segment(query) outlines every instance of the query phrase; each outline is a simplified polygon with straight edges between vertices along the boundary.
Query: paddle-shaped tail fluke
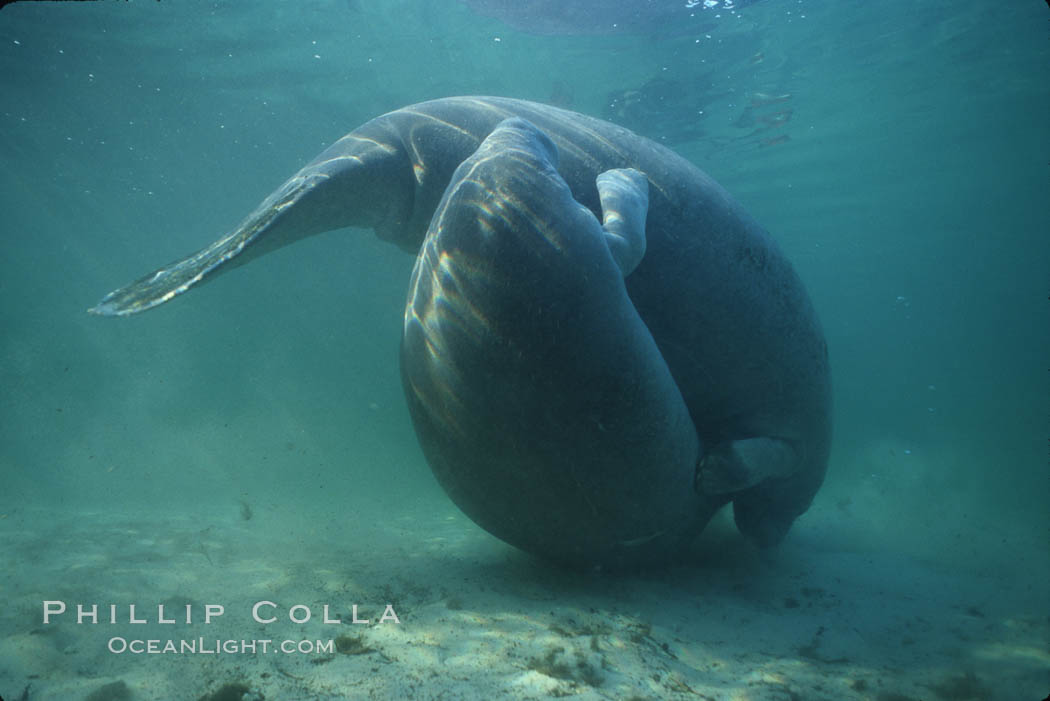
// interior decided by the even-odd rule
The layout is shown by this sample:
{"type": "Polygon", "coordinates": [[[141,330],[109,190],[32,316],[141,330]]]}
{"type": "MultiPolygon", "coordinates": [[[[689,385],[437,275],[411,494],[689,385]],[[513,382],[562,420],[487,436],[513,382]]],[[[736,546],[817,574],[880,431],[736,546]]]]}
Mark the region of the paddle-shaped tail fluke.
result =
{"type": "Polygon", "coordinates": [[[383,141],[382,120],[375,121],[348,135],[321,154],[268,197],[232,232],[189,256],[165,266],[107,295],[88,312],[105,316],[128,316],[161,305],[221,271],[229,270],[274,250],[314,234],[350,226],[366,226],[395,237],[411,213],[414,194],[412,171],[406,152],[398,141],[383,141]],[[373,134],[359,132],[370,126],[373,134]]]}
{"type": "Polygon", "coordinates": [[[106,295],[99,304],[89,309],[89,313],[107,316],[126,316],[144,311],[164,303],[189,289],[218,267],[240,253],[253,238],[242,228],[184,259],[165,266],[133,282],[106,295]]]}
{"type": "MultiPolygon", "coordinates": [[[[127,316],[150,309],[166,302],[188,290],[262,238],[265,232],[268,239],[288,239],[270,242],[277,246],[284,245],[302,237],[286,230],[283,214],[312,190],[328,180],[328,176],[308,166],[298,173],[273,193],[231,233],[185,258],[162,267],[105,296],[98,305],[89,309],[90,313],[106,316],[127,316]]],[[[261,254],[275,247],[271,244],[256,252],[261,254]]]]}

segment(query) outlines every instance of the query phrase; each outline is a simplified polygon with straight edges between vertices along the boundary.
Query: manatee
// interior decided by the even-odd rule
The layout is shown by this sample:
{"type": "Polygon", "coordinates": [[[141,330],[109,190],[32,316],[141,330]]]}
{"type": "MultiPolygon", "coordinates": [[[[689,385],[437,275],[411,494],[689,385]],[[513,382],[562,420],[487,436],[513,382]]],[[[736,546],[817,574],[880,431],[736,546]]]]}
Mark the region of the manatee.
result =
{"type": "Polygon", "coordinates": [[[731,502],[739,531],[762,547],[776,545],[810,504],[824,478],[830,450],[831,383],[826,342],[803,284],[772,238],[712,179],[671,151],[617,125],[542,104],[497,97],[451,97],[413,105],[373,119],[341,138],[275,191],[229,235],[106,296],[91,312],[120,317],[151,309],[218,273],[307,236],[342,227],[365,227],[416,256],[406,307],[401,353],[403,385],[417,435],[431,468],[451,499],[479,525],[503,540],[536,555],[577,566],[625,566],[665,562],[677,556],[721,507],[731,502]]]}
{"type": "Polygon", "coordinates": [[[557,149],[544,134],[522,119],[503,121],[456,171],[434,216],[411,278],[401,350],[402,375],[414,424],[431,467],[448,494],[473,520],[509,543],[567,562],[616,560],[671,551],[696,531],[709,508],[692,486],[699,457],[699,439],[682,397],[652,337],[627,294],[624,279],[644,257],[648,180],[635,169],[605,171],[596,178],[604,225],[576,200],[556,169],[557,149]]]}

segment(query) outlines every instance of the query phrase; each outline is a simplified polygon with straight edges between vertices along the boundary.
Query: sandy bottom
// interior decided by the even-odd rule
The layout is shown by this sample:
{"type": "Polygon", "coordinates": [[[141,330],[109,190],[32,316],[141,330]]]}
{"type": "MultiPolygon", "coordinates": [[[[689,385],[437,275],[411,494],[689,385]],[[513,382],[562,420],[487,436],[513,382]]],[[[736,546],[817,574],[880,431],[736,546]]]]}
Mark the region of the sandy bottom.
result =
{"type": "Polygon", "coordinates": [[[742,541],[724,515],[708,530],[693,554],[701,564],[642,575],[561,572],[523,555],[483,533],[445,501],[432,499],[374,512],[295,514],[257,505],[248,514],[235,504],[219,513],[108,513],[13,509],[0,516],[3,606],[0,616],[0,695],[9,701],[140,699],[485,699],[510,698],[783,700],[860,699],[879,701],[995,699],[1039,701],[1050,689],[1050,657],[1045,542],[983,531],[981,543],[930,543],[930,555],[856,538],[836,526],[836,511],[852,507],[846,501],[816,509],[798,524],[789,541],[774,553],[758,552],[742,541]],[[197,641],[198,652],[111,652],[150,639],[159,647],[197,641]],[[99,604],[99,623],[77,623],[75,605],[99,604]],[[43,601],[63,601],[68,611],[43,624],[43,601]],[[223,605],[224,614],[204,624],[205,605],[223,605]],[[261,601],[260,618],[278,617],[269,624],[252,619],[252,605],[261,601]],[[400,622],[378,622],[389,604],[400,622]],[[128,623],[129,603],[147,623],[128,623]],[[160,604],[175,623],[156,623],[160,604]],[[324,607],[342,623],[324,623],[324,607]],[[110,604],[117,604],[117,623],[109,623],[110,604]],[[354,604],[365,623],[350,623],[354,604]]]}

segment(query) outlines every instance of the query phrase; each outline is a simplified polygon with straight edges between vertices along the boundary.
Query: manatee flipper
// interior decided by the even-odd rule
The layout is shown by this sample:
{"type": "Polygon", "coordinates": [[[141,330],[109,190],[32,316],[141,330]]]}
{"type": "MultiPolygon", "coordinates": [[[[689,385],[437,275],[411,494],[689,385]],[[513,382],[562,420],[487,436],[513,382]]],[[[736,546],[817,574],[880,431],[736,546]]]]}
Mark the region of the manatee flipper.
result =
{"type": "Polygon", "coordinates": [[[634,270],[644,257],[646,247],[645,221],[648,210],[648,180],[643,174],[633,168],[608,170],[598,175],[596,184],[602,208],[602,224],[606,243],[625,278],[634,270]]]}
{"type": "Polygon", "coordinates": [[[794,445],[785,439],[769,437],[756,437],[715,444],[699,461],[696,477],[696,490],[711,499],[732,498],[734,519],[740,531],[761,547],[772,547],[781,541],[795,519],[808,505],[800,496],[798,501],[783,498],[784,494],[799,488],[792,483],[803,461],[794,445]]]}
{"type": "Polygon", "coordinates": [[[696,478],[698,491],[710,495],[726,494],[752,488],[768,479],[785,478],[794,473],[800,462],[798,454],[794,447],[786,440],[768,437],[754,437],[715,445],[700,461],[696,478]]]}

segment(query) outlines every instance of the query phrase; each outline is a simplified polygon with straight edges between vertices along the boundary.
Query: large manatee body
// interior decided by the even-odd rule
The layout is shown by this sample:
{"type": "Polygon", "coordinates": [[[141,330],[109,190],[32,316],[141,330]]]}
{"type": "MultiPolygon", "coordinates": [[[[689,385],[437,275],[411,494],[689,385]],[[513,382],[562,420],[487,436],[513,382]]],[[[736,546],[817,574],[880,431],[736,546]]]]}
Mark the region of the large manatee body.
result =
{"type": "Polygon", "coordinates": [[[375,118],[340,139],[273,193],[228,236],[109,295],[91,311],[106,315],[128,315],[164,303],[210,275],[307,236],[340,227],[361,226],[417,255],[406,312],[401,361],[406,395],[421,445],[440,483],[462,510],[491,533],[532,553],[580,565],[665,561],[700,531],[717,508],[731,501],[738,528],[762,546],[776,544],[810,503],[824,477],[830,444],[830,381],[826,347],[817,318],[800,280],[772,239],[710,178],[668,149],[613,124],[544,105],[506,98],[460,97],[421,103],[375,118]]]}
{"type": "Polygon", "coordinates": [[[456,171],[433,219],[412,275],[400,360],[410,410],[429,462],[446,491],[472,518],[498,536],[522,548],[570,562],[635,560],[671,552],[706,521],[710,508],[693,486],[699,454],[699,439],[681,395],[653,339],[626,292],[624,278],[644,256],[648,182],[635,170],[607,170],[597,181],[605,227],[577,201],[556,169],[557,148],[530,123],[517,119],[503,121],[456,171]]]}

